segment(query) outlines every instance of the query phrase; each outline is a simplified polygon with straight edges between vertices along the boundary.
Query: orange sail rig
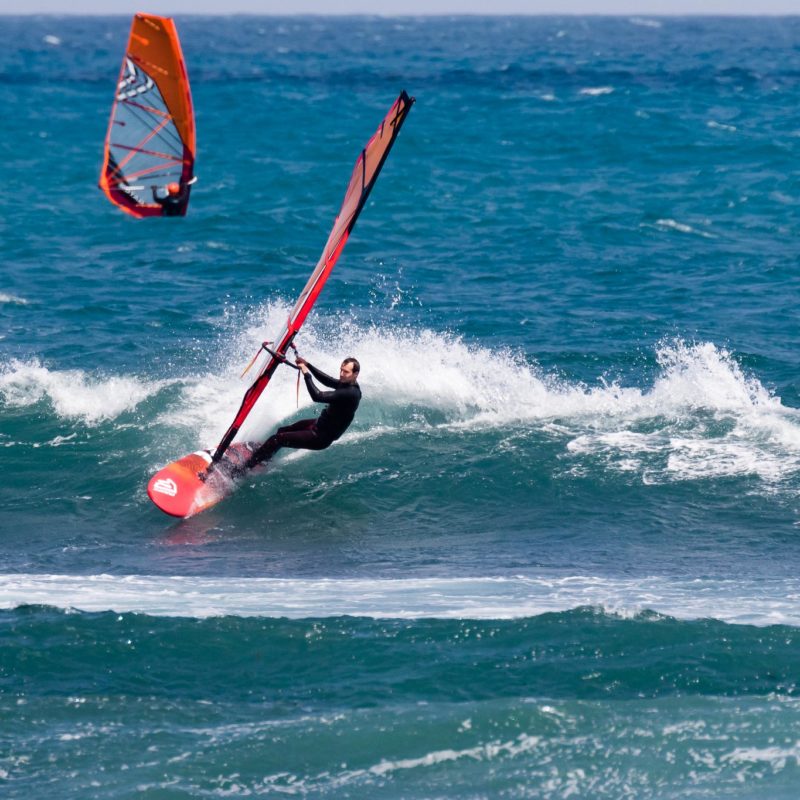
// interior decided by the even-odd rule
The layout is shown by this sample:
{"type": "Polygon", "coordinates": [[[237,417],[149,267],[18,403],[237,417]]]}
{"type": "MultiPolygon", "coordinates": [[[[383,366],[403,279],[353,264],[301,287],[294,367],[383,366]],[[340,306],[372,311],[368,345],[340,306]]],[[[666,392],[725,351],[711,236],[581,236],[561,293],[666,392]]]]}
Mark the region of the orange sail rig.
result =
{"type": "Polygon", "coordinates": [[[186,214],[193,175],[196,147],[195,123],[188,78],[175,24],[171,18],[136,13],[133,20],[112,109],[104,151],[104,159],[99,185],[111,202],[136,217],[186,214]],[[179,191],[168,209],[157,200],[168,194],[167,187],[175,183],[179,191]]]}
{"type": "Polygon", "coordinates": [[[219,461],[234,438],[279,365],[284,361],[288,350],[323,288],[343,249],[367,200],[395,140],[414,102],[404,90],[391,107],[375,133],[364,148],[356,161],[342,205],[321,256],[290,314],[285,327],[274,341],[274,347],[270,350],[265,349],[270,356],[245,394],[240,409],[217,447],[213,457],[214,462],[219,461]]]}

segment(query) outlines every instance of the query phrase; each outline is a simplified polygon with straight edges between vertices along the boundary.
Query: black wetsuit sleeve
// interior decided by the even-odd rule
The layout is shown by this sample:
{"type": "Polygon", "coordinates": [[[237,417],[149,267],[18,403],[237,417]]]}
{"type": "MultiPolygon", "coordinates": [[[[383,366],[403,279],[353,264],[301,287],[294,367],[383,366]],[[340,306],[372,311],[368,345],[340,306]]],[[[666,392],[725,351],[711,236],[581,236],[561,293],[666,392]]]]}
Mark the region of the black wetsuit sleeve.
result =
{"type": "Polygon", "coordinates": [[[304,376],[307,389],[311,398],[314,402],[331,403],[343,396],[346,393],[339,390],[325,392],[320,390],[314,383],[310,374],[305,374],[304,376]]]}
{"type": "Polygon", "coordinates": [[[311,363],[306,362],[307,367],[314,377],[324,385],[334,389],[339,388],[340,382],[338,379],[334,378],[315,367],[311,363]]]}

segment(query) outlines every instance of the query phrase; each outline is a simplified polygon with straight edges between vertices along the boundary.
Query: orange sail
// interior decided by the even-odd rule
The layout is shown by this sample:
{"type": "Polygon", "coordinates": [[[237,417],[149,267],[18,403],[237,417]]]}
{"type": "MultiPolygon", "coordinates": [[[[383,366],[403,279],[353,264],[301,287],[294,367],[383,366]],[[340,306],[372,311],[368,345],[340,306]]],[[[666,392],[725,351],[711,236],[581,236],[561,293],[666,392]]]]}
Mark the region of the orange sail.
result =
{"type": "Polygon", "coordinates": [[[175,24],[171,18],[137,13],[133,20],[110,117],[99,186],[113,203],[135,217],[171,215],[184,215],[188,206],[191,182],[193,178],[196,147],[195,123],[188,78],[175,24]],[[167,187],[176,184],[171,204],[166,205],[158,201],[169,195],[167,187]]]}

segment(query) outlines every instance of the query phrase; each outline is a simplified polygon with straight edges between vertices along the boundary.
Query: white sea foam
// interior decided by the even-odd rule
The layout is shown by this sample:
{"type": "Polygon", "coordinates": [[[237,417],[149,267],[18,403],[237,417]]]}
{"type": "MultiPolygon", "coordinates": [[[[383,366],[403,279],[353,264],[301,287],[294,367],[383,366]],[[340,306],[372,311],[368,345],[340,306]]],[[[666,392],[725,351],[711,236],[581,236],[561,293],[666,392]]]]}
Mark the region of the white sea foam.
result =
{"type": "MultiPolygon", "coordinates": [[[[371,437],[398,430],[437,426],[462,432],[496,429],[542,430],[564,440],[565,451],[579,467],[588,458],[602,458],[605,468],[640,473],[646,482],[751,475],[774,485],[800,473],[800,411],[785,406],[755,378],[745,373],[730,353],[710,343],[663,342],[657,349],[658,373],[650,386],[640,387],[599,380],[596,385],[573,384],[549,375],[520,355],[492,350],[454,336],[424,329],[372,328],[346,320],[318,318],[304,327],[299,347],[310,362],[335,375],[342,356],[355,354],[361,361],[365,399],[349,439],[359,434],[371,437]]],[[[266,306],[249,328],[231,342],[221,360],[228,365],[224,370],[184,381],[181,400],[161,414],[160,423],[191,430],[197,447],[217,442],[239,406],[243,394],[264,356],[243,381],[238,376],[260,342],[276,333],[285,322],[289,307],[278,302],[266,306]]],[[[301,384],[298,395],[295,371],[281,368],[245,424],[238,438],[260,440],[291,415],[318,413],[301,384]]]]}
{"type": "MultiPolygon", "coordinates": [[[[545,741],[542,737],[521,733],[516,738],[507,740],[494,739],[474,746],[463,748],[446,748],[430,751],[410,758],[384,758],[368,767],[349,770],[344,762],[337,768],[315,775],[304,776],[285,771],[264,776],[256,793],[261,794],[266,790],[286,795],[322,796],[332,789],[347,789],[371,784],[376,777],[384,778],[406,770],[419,770],[453,762],[490,762],[532,753],[542,747],[545,741]]],[[[226,792],[250,794],[250,790],[243,784],[232,783],[226,786],[226,792]]],[[[574,792],[568,791],[563,797],[569,797],[574,792]]]]}
{"type": "Polygon", "coordinates": [[[580,95],[589,96],[601,96],[610,94],[614,92],[614,88],[610,86],[604,86],[602,87],[592,87],[582,88],[579,92],[580,95]]]}
{"type": "Polygon", "coordinates": [[[745,375],[730,354],[708,343],[690,346],[679,343],[661,347],[658,354],[661,371],[651,390],[618,389],[618,401],[611,404],[606,418],[587,419],[585,432],[577,433],[566,448],[577,455],[596,454],[606,459],[606,466],[614,468],[616,459],[634,457],[649,465],[651,478],[667,480],[752,475],[771,483],[777,483],[797,474],[800,469],[800,411],[782,406],[780,399],[770,394],[757,379],[745,375]],[[645,426],[647,431],[635,430],[645,426]]]}
{"type": "Polygon", "coordinates": [[[131,377],[108,377],[94,376],[82,370],[50,370],[35,359],[27,362],[12,359],[9,363],[0,365],[0,403],[10,407],[25,407],[45,399],[49,401],[58,416],[67,419],[77,419],[91,425],[117,416],[122,413],[132,409],[143,400],[158,390],[163,383],[142,380],[131,377]]]}
{"type": "Polygon", "coordinates": [[[0,304],[19,305],[29,305],[29,301],[23,298],[5,293],[0,292],[0,304]]]}
{"type": "Polygon", "coordinates": [[[736,126],[724,123],[720,123],[714,120],[707,121],[707,126],[710,128],[732,132],[736,132],[737,130],[736,126]]]}
{"type": "Polygon", "coordinates": [[[633,17],[629,19],[630,24],[640,27],[644,27],[648,28],[659,29],[663,27],[663,25],[661,21],[653,19],[638,17],[633,17]]]}
{"type": "Polygon", "coordinates": [[[789,763],[796,767],[800,762],[800,739],[793,744],[787,747],[776,745],[761,748],[755,747],[741,747],[721,756],[720,761],[735,764],[767,764],[773,772],[782,771],[789,763]]]}
{"type": "Polygon", "coordinates": [[[468,748],[435,750],[413,758],[385,759],[367,769],[347,770],[333,777],[332,785],[343,785],[367,776],[383,776],[406,770],[434,766],[442,763],[466,760],[487,762],[503,757],[513,757],[536,750],[542,741],[541,737],[521,733],[516,739],[504,741],[496,740],[468,748]]]}
{"type": "Polygon", "coordinates": [[[690,225],[668,218],[656,220],[655,226],[670,229],[683,233],[691,234],[700,236],[704,238],[716,238],[715,235],[698,229],[690,225]]]}
{"type": "MultiPolygon", "coordinates": [[[[770,492],[777,486],[792,491],[789,480],[800,474],[800,410],[786,407],[753,376],[744,372],[731,354],[711,343],[663,342],[656,350],[658,370],[648,386],[623,385],[600,377],[595,385],[570,382],[548,374],[520,354],[499,351],[427,329],[379,328],[356,324],[353,320],[319,316],[308,322],[298,343],[304,356],[335,376],[342,356],[355,355],[361,360],[364,401],[348,439],[383,436],[401,429],[412,433],[434,427],[465,433],[495,430],[544,433],[563,442],[566,469],[585,471],[588,461],[601,460],[603,468],[640,476],[647,483],[750,475],[765,482],[770,492]]],[[[264,356],[242,381],[240,374],[260,343],[280,330],[290,309],[287,303],[273,302],[258,310],[247,327],[233,320],[231,326],[242,332],[229,339],[215,357],[216,364],[204,373],[168,380],[148,380],[128,375],[108,376],[82,370],[51,370],[34,360],[0,364],[0,405],[19,407],[48,400],[58,416],[93,424],[130,410],[168,385],[178,384],[182,392],[153,422],[184,432],[187,448],[216,444],[234,415],[264,356]]],[[[281,367],[240,432],[239,438],[261,440],[277,425],[295,415],[314,415],[318,412],[294,371],[281,367]]]]}
{"type": "Polygon", "coordinates": [[[299,579],[145,576],[0,574],[0,608],[11,609],[27,603],[93,612],[107,611],[196,618],[223,616],[308,618],[347,615],[381,619],[413,619],[422,618],[487,620],[531,617],[588,606],[627,618],[649,611],[684,620],[712,618],[733,624],[764,626],[778,624],[800,627],[800,579],[742,580],[671,580],[661,577],[618,579],[588,576],[373,579],[299,579]]]}

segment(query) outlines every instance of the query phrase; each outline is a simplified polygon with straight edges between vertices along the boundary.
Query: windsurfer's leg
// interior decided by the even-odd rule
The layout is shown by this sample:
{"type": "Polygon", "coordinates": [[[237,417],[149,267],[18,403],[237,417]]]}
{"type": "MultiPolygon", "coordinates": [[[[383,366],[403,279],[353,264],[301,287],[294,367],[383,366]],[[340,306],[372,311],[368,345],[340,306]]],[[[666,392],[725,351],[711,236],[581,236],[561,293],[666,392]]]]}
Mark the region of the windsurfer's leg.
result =
{"type": "Polygon", "coordinates": [[[314,427],[308,429],[283,433],[279,435],[279,447],[285,447],[295,449],[321,450],[326,448],[331,444],[330,440],[321,438],[314,427]]]}
{"type": "Polygon", "coordinates": [[[279,435],[283,434],[309,430],[313,428],[316,423],[316,419],[304,419],[290,425],[279,428],[275,435],[279,435]]]}
{"type": "Polygon", "coordinates": [[[280,447],[277,434],[275,434],[266,440],[266,441],[256,448],[246,462],[245,467],[249,469],[265,461],[269,460],[280,447]]]}
{"type": "Polygon", "coordinates": [[[316,419],[308,419],[299,421],[291,425],[279,428],[277,432],[258,447],[248,459],[245,467],[249,469],[268,460],[282,447],[302,447],[303,445],[293,444],[293,437],[305,434],[310,434],[314,427],[316,419]]]}

